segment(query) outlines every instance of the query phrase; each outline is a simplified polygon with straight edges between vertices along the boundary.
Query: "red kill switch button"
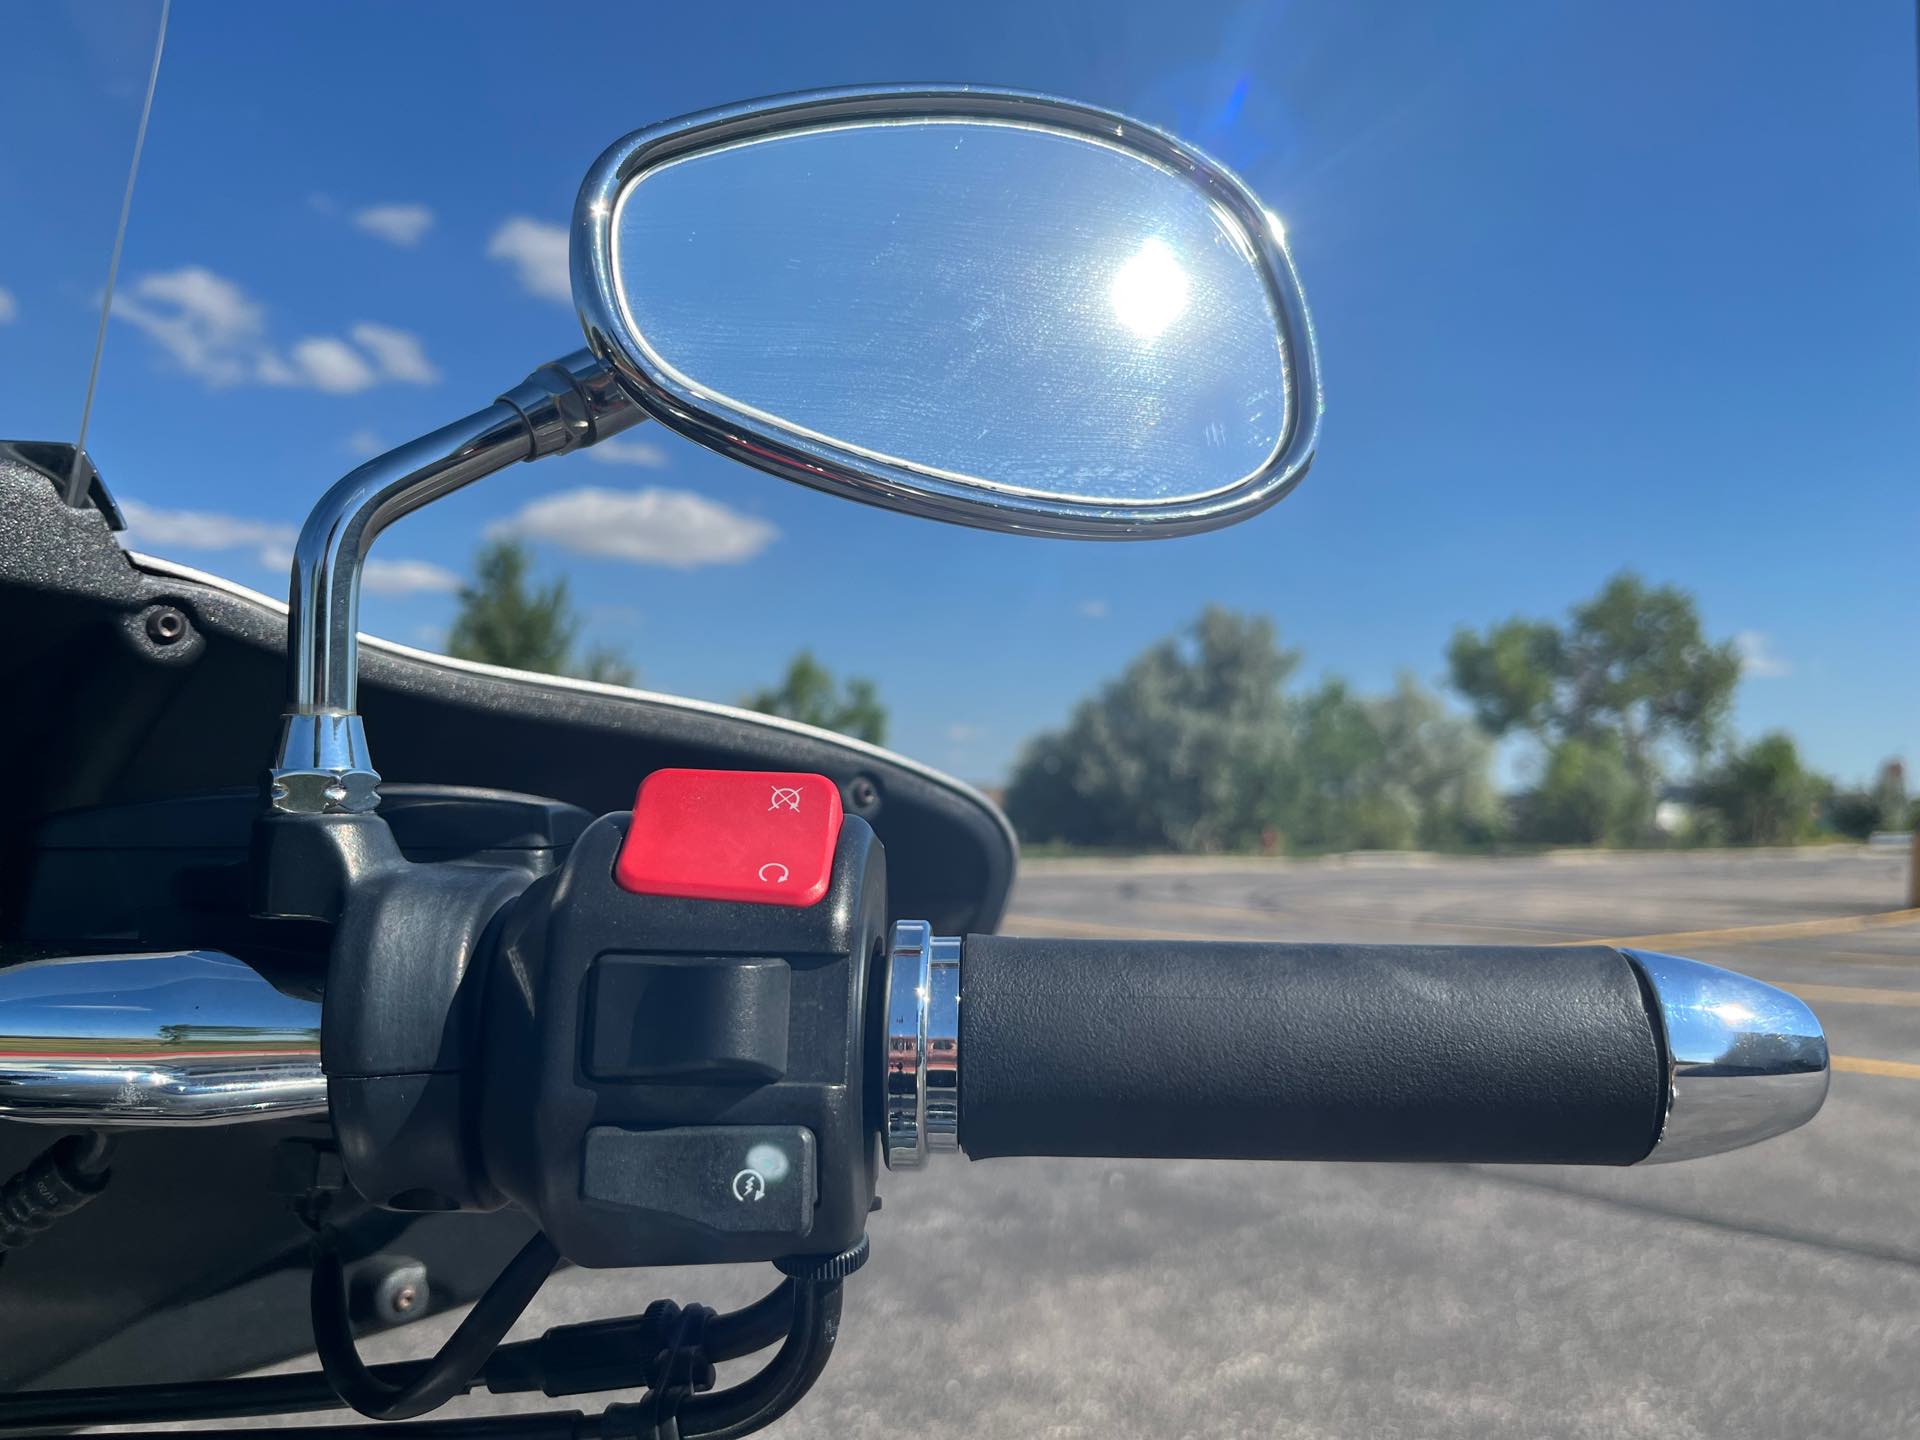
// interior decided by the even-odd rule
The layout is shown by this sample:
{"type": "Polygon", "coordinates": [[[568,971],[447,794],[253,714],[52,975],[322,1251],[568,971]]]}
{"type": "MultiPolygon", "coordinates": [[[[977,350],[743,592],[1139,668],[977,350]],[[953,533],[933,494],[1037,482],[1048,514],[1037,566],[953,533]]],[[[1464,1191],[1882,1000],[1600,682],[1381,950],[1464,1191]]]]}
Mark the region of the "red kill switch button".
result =
{"type": "Polygon", "coordinates": [[[648,776],[639,789],[628,834],[615,863],[614,878],[623,889],[638,893],[802,907],[817,903],[827,891],[843,812],[838,788],[823,775],[778,772],[663,769],[648,776]]]}

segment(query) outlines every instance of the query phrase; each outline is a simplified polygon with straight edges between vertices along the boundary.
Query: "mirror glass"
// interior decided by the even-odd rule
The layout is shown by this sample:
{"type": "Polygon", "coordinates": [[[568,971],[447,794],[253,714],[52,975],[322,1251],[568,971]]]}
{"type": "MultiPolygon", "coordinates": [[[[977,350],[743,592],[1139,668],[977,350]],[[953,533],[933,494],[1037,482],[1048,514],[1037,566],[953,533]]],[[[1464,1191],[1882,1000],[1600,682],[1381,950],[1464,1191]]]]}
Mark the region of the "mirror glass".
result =
{"type": "Polygon", "coordinates": [[[726,405],[776,434],[801,435],[889,465],[988,490],[1128,507],[1187,502],[1229,490],[1268,469],[1287,437],[1289,382],[1285,332],[1263,263],[1240,221],[1203,188],[1149,157],[1079,132],[996,118],[932,117],[819,126],[744,140],[674,158],[635,176],[620,193],[612,216],[610,258],[624,340],[689,393],[726,405]]]}

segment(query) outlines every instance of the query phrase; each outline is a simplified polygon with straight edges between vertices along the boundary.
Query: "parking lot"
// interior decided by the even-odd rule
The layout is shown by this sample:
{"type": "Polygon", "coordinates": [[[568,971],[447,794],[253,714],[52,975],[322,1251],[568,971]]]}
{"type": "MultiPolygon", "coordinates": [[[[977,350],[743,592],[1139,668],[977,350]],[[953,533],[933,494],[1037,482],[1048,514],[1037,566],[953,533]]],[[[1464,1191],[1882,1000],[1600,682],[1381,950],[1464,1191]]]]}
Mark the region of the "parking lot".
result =
{"type": "MultiPolygon", "coordinates": [[[[1804,995],[1826,1023],[1837,1068],[1825,1112],[1805,1130],[1747,1151],[1688,1164],[1624,1170],[959,1160],[887,1180],[872,1264],[849,1283],[841,1344],[821,1385],[776,1432],[793,1437],[1128,1436],[1182,1437],[1899,1436],[1920,1431],[1920,914],[1902,914],[1905,856],[1852,849],[1811,853],[1450,860],[1387,857],[1323,862],[1053,862],[1026,867],[1006,930],[1061,935],[1537,943],[1624,938],[1751,972],[1804,995]]],[[[765,1283],[761,1273],[573,1273],[554,1279],[526,1328],[630,1310],[655,1294],[739,1304],[765,1283]]],[[[422,1353],[438,1319],[381,1339],[380,1353],[422,1353]]]]}

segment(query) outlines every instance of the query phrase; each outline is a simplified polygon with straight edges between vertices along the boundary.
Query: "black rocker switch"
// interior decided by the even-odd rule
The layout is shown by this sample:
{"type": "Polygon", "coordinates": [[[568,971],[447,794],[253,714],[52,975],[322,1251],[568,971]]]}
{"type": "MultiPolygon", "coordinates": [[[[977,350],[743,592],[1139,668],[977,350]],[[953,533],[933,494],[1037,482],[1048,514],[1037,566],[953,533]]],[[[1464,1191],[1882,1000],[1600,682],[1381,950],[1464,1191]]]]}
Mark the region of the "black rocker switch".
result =
{"type": "Polygon", "coordinates": [[[791,976],[787,961],[773,957],[604,955],[593,964],[585,1068],[597,1080],[654,1080],[703,1083],[718,1081],[768,1082],[780,1079],[787,1070],[791,976]]]}
{"type": "Polygon", "coordinates": [[[614,1205],[692,1223],[718,1232],[804,1237],[812,1227],[816,1183],[814,1134],[805,1128],[790,1126],[713,1126],[640,1131],[604,1126],[587,1131],[580,1192],[589,1203],[614,1205]]]}

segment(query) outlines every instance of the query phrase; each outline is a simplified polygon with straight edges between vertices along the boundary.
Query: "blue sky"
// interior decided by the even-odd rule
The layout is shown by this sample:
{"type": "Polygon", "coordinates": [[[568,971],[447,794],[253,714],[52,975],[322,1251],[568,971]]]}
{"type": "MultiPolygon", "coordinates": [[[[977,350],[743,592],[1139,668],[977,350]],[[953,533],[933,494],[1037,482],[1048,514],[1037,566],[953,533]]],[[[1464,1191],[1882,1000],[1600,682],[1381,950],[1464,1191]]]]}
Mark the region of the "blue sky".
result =
{"type": "MultiPolygon", "coordinates": [[[[535,24],[524,5],[243,6],[176,0],[89,445],[116,492],[146,507],[147,546],[278,592],[276,555],[316,494],[372,445],[395,443],[468,411],[578,342],[553,239],[588,163],[617,135],[671,115],[756,94],[847,83],[939,78],[1046,90],[1113,107],[1175,130],[1237,167],[1285,220],[1320,331],[1329,411],[1315,472],[1283,506],[1229,532],[1154,545],[1091,545],[1002,537],[913,521],[785,485],[645,426],[614,450],[512,469],[393,528],[363,619],[376,632],[429,644],[452,615],[448,584],[491,526],[517,525],[574,584],[598,641],[624,648],[650,687],[727,700],[772,677],[799,646],[879,682],[901,748],[974,779],[999,779],[1024,738],[1209,600],[1270,614],[1319,671],[1384,688],[1400,668],[1437,681],[1452,627],[1563,609],[1623,566],[1694,589],[1715,634],[1743,634],[1756,658],[1738,704],[1742,732],[1788,727],[1820,766],[1855,779],[1895,752],[1920,762],[1920,649],[1914,617],[1920,505],[1920,203],[1912,8],[1899,0],[1837,5],[1250,3],[562,7],[535,24]]],[[[12,55],[0,112],[0,435],[70,438],[77,421],[100,286],[158,0],[7,7],[0,38],[12,55]]]]}

